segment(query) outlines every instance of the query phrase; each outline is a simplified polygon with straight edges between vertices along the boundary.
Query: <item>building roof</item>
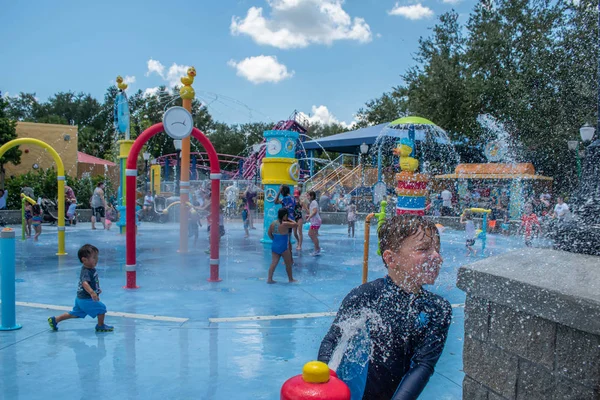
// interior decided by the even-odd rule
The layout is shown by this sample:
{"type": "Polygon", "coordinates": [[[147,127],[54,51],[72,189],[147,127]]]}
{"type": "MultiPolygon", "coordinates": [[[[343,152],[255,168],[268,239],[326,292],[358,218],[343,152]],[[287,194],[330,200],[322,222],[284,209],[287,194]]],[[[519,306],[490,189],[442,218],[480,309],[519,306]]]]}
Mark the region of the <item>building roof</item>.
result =
{"type": "Polygon", "coordinates": [[[117,165],[113,162],[96,157],[95,157],[79,151],[77,153],[77,162],[79,163],[83,163],[99,165],[115,166],[117,165]]]}
{"type": "Polygon", "coordinates": [[[472,164],[459,164],[455,169],[455,173],[435,176],[435,179],[477,179],[481,180],[486,179],[520,179],[543,180],[553,180],[553,178],[535,174],[534,166],[530,163],[485,163],[479,164],[476,163],[472,164]]]}
{"type": "MultiPolygon", "coordinates": [[[[359,153],[359,146],[363,143],[369,145],[373,145],[380,136],[391,137],[399,139],[408,137],[408,129],[402,129],[406,124],[415,126],[415,141],[424,141],[426,136],[425,129],[430,129],[425,125],[430,125],[435,127],[435,125],[426,119],[418,117],[406,117],[396,120],[391,123],[384,123],[334,135],[305,142],[302,144],[306,150],[318,150],[323,149],[334,152],[355,154],[359,153]]],[[[440,137],[435,137],[436,142],[444,144],[450,144],[447,139],[440,137]]]]}
{"type": "Polygon", "coordinates": [[[331,151],[343,153],[358,153],[358,147],[363,143],[370,145],[374,144],[377,138],[388,124],[388,123],[381,124],[342,133],[309,141],[303,143],[304,148],[307,150],[319,150],[323,148],[328,151],[331,151]]]}

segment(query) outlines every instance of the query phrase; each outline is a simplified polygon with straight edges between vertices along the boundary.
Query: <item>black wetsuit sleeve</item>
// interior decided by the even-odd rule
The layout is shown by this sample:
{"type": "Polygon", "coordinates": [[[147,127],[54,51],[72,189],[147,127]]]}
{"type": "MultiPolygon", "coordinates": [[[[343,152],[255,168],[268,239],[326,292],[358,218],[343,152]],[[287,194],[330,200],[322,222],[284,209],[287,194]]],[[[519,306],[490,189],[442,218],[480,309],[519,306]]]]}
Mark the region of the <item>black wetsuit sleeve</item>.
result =
{"type": "Polygon", "coordinates": [[[345,297],[331,326],[328,332],[324,338],[319,349],[318,360],[328,364],[342,334],[341,330],[338,325],[339,322],[347,319],[354,315],[359,308],[359,299],[360,297],[358,289],[354,289],[345,297]]]}
{"type": "Polygon", "coordinates": [[[446,341],[452,313],[451,305],[447,301],[441,300],[439,310],[433,315],[427,331],[424,337],[420,342],[411,360],[411,365],[409,371],[405,374],[392,399],[390,400],[408,400],[417,399],[425,387],[434,371],[434,368],[438,360],[441,355],[446,341]]]}

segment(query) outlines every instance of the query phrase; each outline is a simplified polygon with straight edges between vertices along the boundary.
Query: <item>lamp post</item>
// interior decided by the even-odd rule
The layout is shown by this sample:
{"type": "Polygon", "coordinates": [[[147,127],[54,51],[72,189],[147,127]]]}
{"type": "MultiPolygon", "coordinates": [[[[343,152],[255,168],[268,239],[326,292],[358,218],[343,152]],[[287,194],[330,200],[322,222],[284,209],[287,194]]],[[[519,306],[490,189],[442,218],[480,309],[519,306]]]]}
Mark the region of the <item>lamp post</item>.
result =
{"type": "Polygon", "coordinates": [[[177,157],[176,164],[176,174],[175,172],[176,178],[176,196],[180,196],[180,183],[179,185],[180,177],[180,162],[181,162],[180,158],[182,147],[182,140],[174,140],[174,146],[176,150],[177,157]]]}
{"type": "Polygon", "coordinates": [[[568,149],[571,151],[575,151],[576,156],[576,160],[577,172],[578,179],[581,179],[581,161],[579,151],[579,142],[575,140],[569,140],[571,141],[567,141],[568,149]]]}
{"type": "Polygon", "coordinates": [[[144,191],[147,192],[148,190],[148,180],[149,182],[148,176],[149,170],[148,172],[148,167],[150,156],[151,156],[149,152],[145,151],[143,154],[143,158],[145,162],[145,174],[144,191]]]}
{"type": "Polygon", "coordinates": [[[362,167],[362,185],[364,188],[365,182],[365,164],[364,166],[365,160],[366,154],[367,154],[369,150],[369,146],[364,142],[360,145],[360,152],[362,156],[362,163],[361,161],[362,167]]]}

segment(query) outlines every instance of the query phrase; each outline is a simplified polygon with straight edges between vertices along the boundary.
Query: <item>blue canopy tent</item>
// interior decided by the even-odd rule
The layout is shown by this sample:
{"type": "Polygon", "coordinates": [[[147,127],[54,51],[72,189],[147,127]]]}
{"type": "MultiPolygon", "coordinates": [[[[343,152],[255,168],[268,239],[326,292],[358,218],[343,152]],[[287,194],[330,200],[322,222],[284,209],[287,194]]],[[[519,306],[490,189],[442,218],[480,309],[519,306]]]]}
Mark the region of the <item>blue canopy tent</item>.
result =
{"type": "MultiPolygon", "coordinates": [[[[314,151],[323,150],[334,152],[349,154],[360,154],[360,146],[364,143],[372,147],[379,140],[383,138],[393,138],[397,140],[404,138],[410,138],[417,142],[417,147],[419,142],[425,142],[434,143],[438,145],[451,145],[449,138],[443,130],[427,119],[415,116],[408,116],[389,122],[338,134],[309,141],[303,143],[304,148],[308,153],[309,158],[313,157],[314,151]]],[[[378,146],[377,162],[378,166],[378,178],[380,181],[381,175],[381,150],[382,146],[378,146]]]]}

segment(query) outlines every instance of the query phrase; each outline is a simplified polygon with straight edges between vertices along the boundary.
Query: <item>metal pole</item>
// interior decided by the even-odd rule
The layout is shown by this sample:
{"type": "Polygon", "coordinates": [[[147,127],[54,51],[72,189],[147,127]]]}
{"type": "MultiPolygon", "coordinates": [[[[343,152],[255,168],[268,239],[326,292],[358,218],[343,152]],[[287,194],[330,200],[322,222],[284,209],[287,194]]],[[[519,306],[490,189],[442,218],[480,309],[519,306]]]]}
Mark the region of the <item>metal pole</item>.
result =
{"type": "Polygon", "coordinates": [[[0,288],[1,292],[1,312],[0,331],[7,331],[20,329],[22,326],[16,323],[15,286],[16,250],[15,249],[15,232],[10,228],[5,228],[0,233],[0,250],[1,284],[0,288]]]}

